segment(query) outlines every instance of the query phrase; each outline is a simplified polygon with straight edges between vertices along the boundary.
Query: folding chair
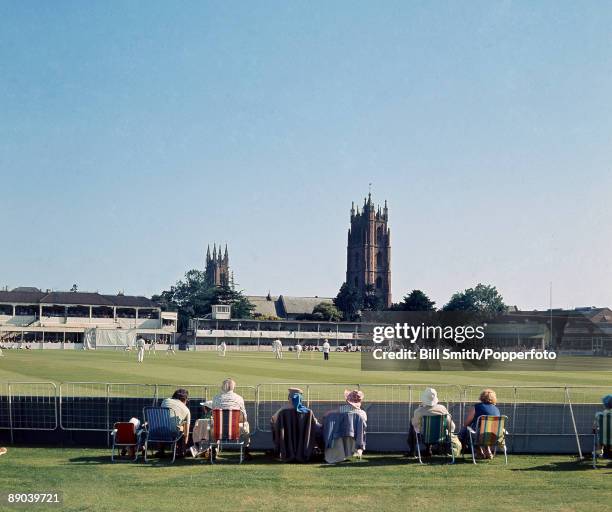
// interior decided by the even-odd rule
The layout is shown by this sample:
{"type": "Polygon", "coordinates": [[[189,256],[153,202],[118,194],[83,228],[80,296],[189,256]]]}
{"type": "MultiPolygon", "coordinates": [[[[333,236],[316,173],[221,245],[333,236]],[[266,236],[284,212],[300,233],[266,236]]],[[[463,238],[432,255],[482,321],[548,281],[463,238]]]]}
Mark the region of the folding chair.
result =
{"type": "Polygon", "coordinates": [[[422,416],[420,424],[420,430],[416,430],[416,442],[418,458],[420,463],[424,464],[421,454],[420,445],[422,443],[426,445],[438,445],[447,449],[451,455],[451,460],[450,464],[454,464],[455,460],[452,448],[451,433],[449,427],[449,419],[448,415],[436,415],[434,416],[422,416]]]}
{"type": "Polygon", "coordinates": [[[144,426],[144,459],[147,463],[147,452],[149,443],[160,444],[168,444],[172,445],[173,453],[172,462],[174,462],[176,457],[176,449],[178,441],[183,438],[183,432],[179,430],[180,424],[176,415],[172,409],[164,407],[145,407],[143,410],[144,426]]]}
{"type": "MultiPolygon", "coordinates": [[[[243,463],[243,457],[244,441],[240,439],[240,424],[243,419],[241,410],[225,409],[213,409],[212,414],[212,436],[210,442],[211,449],[215,445],[218,453],[223,446],[240,447],[240,463],[243,463]]],[[[211,450],[210,463],[214,463],[214,457],[211,450]]]]}
{"type": "Polygon", "coordinates": [[[191,451],[194,457],[198,457],[208,449],[210,448],[211,418],[203,418],[196,420],[192,432],[193,445],[191,451]]]}
{"type": "Polygon", "coordinates": [[[612,410],[607,410],[604,412],[598,412],[596,415],[593,442],[593,448],[592,457],[593,469],[597,468],[598,445],[603,449],[607,449],[612,451],[612,410]]]}
{"type": "Polygon", "coordinates": [[[138,455],[141,445],[141,439],[143,432],[142,428],[136,430],[134,424],[130,422],[116,422],[111,432],[112,444],[111,461],[115,462],[115,449],[119,453],[121,448],[134,448],[135,455],[133,461],[138,460],[138,455]]]}
{"type": "Polygon", "coordinates": [[[506,465],[508,463],[507,452],[505,437],[508,433],[505,429],[505,424],[508,419],[506,415],[498,416],[489,416],[483,415],[478,418],[475,430],[468,426],[469,437],[473,463],[476,464],[475,450],[475,446],[482,447],[493,447],[494,451],[494,456],[497,452],[497,446],[503,447],[506,465]]]}

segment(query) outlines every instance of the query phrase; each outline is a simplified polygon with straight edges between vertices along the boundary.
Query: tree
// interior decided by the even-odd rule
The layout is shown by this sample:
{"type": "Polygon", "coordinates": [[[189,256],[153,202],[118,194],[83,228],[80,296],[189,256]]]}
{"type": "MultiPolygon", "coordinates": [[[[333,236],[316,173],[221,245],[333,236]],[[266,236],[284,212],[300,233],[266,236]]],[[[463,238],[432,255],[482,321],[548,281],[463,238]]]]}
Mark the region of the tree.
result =
{"type": "Polygon", "coordinates": [[[206,281],[205,272],[193,269],[186,272],[184,279],[179,281],[169,289],[153,296],[152,300],[160,304],[163,310],[173,310],[178,311],[179,323],[179,329],[184,330],[188,327],[190,319],[204,316],[211,313],[213,304],[224,304],[232,306],[232,318],[250,318],[254,307],[242,293],[228,285],[217,287],[209,285],[206,281]]]}
{"type": "Polygon", "coordinates": [[[443,307],[443,311],[464,311],[481,314],[487,316],[492,316],[504,312],[506,308],[502,297],[494,286],[488,285],[484,285],[479,283],[476,287],[467,289],[462,292],[458,292],[453,295],[447,304],[443,307]]]}
{"type": "Polygon", "coordinates": [[[337,309],[341,311],[343,315],[343,319],[348,321],[355,320],[363,306],[363,299],[360,295],[357,290],[350,286],[345,281],[342,285],[336,297],[333,301],[337,309]]]}
{"type": "Polygon", "coordinates": [[[225,284],[220,286],[210,288],[208,293],[209,307],[212,311],[212,305],[217,304],[231,305],[231,314],[232,318],[251,318],[255,306],[244,296],[242,292],[234,289],[230,286],[225,284]]]}
{"type": "Polygon", "coordinates": [[[78,292],[78,286],[75,282],[75,284],[73,284],[70,290],[72,292],[78,292]]]}
{"type": "Polygon", "coordinates": [[[428,296],[422,290],[413,290],[410,294],[406,295],[401,302],[393,305],[391,309],[398,311],[435,311],[435,302],[430,300],[428,296]]]}
{"type": "Polygon", "coordinates": [[[376,294],[375,290],[374,285],[368,283],[365,288],[363,296],[363,310],[370,311],[379,311],[384,309],[384,304],[382,299],[376,294]]]}
{"type": "Polygon", "coordinates": [[[335,305],[329,303],[323,302],[314,307],[312,315],[313,319],[319,320],[334,321],[340,321],[342,318],[342,314],[335,305]]]}

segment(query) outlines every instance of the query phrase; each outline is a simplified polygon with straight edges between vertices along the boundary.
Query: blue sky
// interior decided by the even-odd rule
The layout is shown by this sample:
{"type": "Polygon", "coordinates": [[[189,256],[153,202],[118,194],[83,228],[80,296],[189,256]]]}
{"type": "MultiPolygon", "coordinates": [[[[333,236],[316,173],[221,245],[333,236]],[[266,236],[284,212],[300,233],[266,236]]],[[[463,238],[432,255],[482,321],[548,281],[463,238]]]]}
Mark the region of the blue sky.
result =
{"type": "Polygon", "coordinates": [[[344,278],[347,227],[351,200],[362,201],[371,181],[374,200],[388,200],[392,233],[393,294],[396,300],[413,288],[421,288],[441,305],[456,291],[481,282],[495,284],[508,302],[525,308],[548,307],[548,286],[552,280],[554,306],[612,305],[611,193],[612,189],[612,3],[592,2],[25,2],[0,2],[0,212],[3,220],[0,285],[67,289],[75,282],[82,289],[150,295],[170,286],[189,268],[202,268],[207,242],[228,243],[237,283],[251,294],[334,295],[344,278]]]}

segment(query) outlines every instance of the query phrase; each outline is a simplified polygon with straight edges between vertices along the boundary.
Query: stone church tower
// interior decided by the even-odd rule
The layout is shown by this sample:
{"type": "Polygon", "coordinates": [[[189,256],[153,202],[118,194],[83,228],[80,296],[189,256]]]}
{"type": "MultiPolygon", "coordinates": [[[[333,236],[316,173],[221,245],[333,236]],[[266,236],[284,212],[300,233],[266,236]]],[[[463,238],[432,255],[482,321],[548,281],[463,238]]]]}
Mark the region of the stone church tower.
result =
{"type": "Polygon", "coordinates": [[[392,302],[391,295],[391,261],[390,230],[388,226],[388,210],[386,201],[382,209],[373,205],[370,192],[365,200],[361,212],[352,205],[351,212],[351,223],[348,232],[346,281],[349,287],[358,290],[362,295],[370,284],[372,289],[382,300],[385,308],[389,308],[392,302]]]}
{"type": "Polygon", "coordinates": [[[205,274],[207,283],[211,286],[226,286],[230,285],[229,261],[227,245],[226,244],[224,255],[221,254],[221,245],[219,246],[219,250],[217,254],[216,244],[214,244],[212,257],[210,251],[210,247],[207,248],[205,274]]]}

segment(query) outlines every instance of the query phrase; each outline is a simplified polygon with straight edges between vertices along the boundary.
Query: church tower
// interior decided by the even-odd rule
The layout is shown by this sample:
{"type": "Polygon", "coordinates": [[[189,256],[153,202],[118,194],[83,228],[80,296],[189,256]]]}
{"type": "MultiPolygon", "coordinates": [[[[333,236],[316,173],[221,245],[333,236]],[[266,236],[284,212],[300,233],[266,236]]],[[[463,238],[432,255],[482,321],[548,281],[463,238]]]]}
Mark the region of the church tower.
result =
{"type": "Polygon", "coordinates": [[[350,226],[348,233],[346,281],[349,287],[355,289],[362,295],[368,286],[381,298],[385,308],[389,308],[392,302],[391,295],[391,258],[390,231],[388,224],[388,210],[386,200],[383,208],[375,207],[369,193],[361,211],[352,204],[350,226]]]}
{"type": "Polygon", "coordinates": [[[230,282],[229,261],[227,245],[225,247],[225,251],[222,256],[221,245],[219,245],[218,254],[216,246],[214,243],[212,257],[211,255],[209,245],[207,248],[205,274],[207,283],[211,286],[229,286],[230,282]]]}

